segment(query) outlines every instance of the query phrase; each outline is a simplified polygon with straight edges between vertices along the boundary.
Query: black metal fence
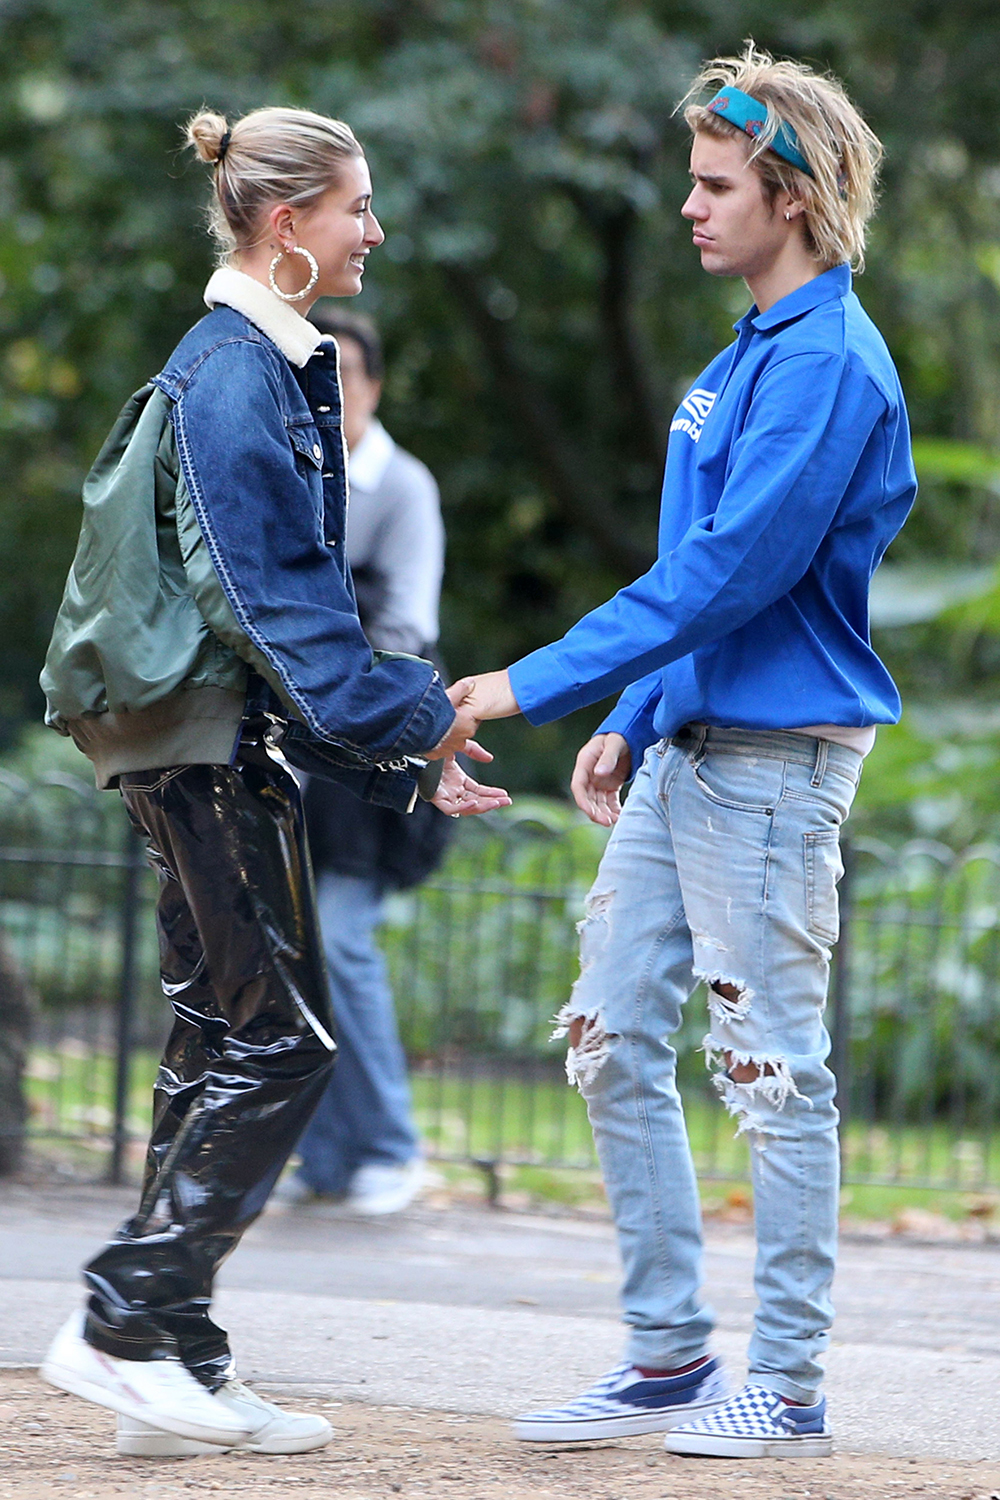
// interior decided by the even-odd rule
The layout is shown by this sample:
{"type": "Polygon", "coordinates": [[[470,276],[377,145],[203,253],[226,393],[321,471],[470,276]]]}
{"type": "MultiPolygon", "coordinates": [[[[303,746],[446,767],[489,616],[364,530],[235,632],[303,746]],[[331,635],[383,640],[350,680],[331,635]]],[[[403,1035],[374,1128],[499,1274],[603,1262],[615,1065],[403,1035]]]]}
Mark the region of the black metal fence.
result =
{"type": "MultiPolygon", "coordinates": [[[[551,803],[525,803],[511,815],[464,822],[443,870],[419,890],[392,898],[383,934],[411,1065],[416,1113],[429,1153],[439,1159],[559,1167],[593,1167],[595,1161],[584,1105],[563,1075],[563,1047],[550,1044],[551,1018],[566,998],[577,972],[575,927],[604,842],[600,831],[551,803]]],[[[1000,1188],[1000,849],[985,845],[958,853],[931,841],[896,848],[860,840],[850,847],[842,893],[842,935],[829,1015],[843,1112],[845,1180],[980,1191],[1000,1188]]],[[[156,889],[117,799],[63,774],[28,783],[0,772],[0,973],[18,971],[29,983],[36,1011],[26,1079],[35,1149],[79,1154],[117,1181],[142,1152],[153,1076],[170,1015],[158,983],[152,907],[156,889]]],[[[677,1043],[692,1145],[702,1174],[730,1179],[746,1175],[746,1151],[710,1087],[699,1046],[707,1027],[704,997],[694,995],[677,1043]]]]}

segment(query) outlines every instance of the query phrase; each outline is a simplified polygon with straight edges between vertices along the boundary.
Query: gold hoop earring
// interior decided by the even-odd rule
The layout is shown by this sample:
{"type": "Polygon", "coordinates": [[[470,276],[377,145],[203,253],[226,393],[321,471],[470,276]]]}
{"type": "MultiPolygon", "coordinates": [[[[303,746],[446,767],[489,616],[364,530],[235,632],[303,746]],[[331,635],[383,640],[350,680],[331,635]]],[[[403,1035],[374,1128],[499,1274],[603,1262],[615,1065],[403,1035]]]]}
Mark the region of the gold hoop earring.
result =
{"type": "Polygon", "coordinates": [[[268,280],[271,290],[284,302],[296,302],[307,296],[318,280],[320,273],[318,263],[310,251],[298,245],[294,245],[288,250],[281,249],[270,264],[268,280]],[[285,293],[278,287],[275,277],[276,269],[286,255],[302,255],[307,261],[310,268],[310,279],[303,289],[295,293],[285,293]]]}

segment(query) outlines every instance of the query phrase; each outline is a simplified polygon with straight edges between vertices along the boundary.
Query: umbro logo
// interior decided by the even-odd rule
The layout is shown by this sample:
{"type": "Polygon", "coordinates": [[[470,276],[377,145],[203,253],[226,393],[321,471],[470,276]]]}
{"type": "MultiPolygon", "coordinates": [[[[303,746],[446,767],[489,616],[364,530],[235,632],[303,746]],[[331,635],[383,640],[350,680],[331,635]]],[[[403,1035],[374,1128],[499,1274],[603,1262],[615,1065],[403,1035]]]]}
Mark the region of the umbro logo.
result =
{"type": "Polygon", "coordinates": [[[699,441],[703,426],[717,399],[717,392],[696,388],[687,395],[670,427],[670,432],[687,432],[694,443],[699,441]]]}

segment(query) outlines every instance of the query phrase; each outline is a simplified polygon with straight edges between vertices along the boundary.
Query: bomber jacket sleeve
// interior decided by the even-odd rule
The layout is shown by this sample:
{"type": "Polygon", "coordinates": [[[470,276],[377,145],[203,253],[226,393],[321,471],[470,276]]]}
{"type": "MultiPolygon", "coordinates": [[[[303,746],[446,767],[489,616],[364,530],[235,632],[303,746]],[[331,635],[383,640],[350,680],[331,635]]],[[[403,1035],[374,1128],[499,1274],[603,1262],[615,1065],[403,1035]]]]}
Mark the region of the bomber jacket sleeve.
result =
{"type": "Polygon", "coordinates": [[[538,725],[598,700],[746,624],[769,605],[789,592],[805,574],[835,517],[863,451],[886,408],[886,401],[862,369],[855,369],[842,354],[794,353],[764,372],[757,383],[744,426],[731,451],[729,471],[715,513],[695,520],[674,550],[660,557],[647,573],[586,616],[559,641],[525,657],[509,670],[514,695],[529,721],[538,725]]]}
{"type": "Polygon", "coordinates": [[[208,553],[238,628],[229,644],[264,674],[286,705],[320,737],[348,744],[375,759],[421,753],[439,742],[455,715],[433,666],[415,658],[377,659],[363,633],[349,586],[328,543],[306,473],[299,470],[282,412],[276,355],[261,344],[235,338],[213,349],[190,375],[174,406],[173,420],[181,471],[208,553]]]}

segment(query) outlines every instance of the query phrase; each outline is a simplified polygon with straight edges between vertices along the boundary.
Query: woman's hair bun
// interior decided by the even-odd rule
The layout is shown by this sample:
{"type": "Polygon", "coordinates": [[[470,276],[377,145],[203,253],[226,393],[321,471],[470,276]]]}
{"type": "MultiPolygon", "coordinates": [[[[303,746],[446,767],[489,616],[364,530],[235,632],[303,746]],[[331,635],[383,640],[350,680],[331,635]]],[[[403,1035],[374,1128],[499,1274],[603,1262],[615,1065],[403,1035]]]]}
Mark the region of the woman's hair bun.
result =
{"type": "Polygon", "coordinates": [[[186,143],[194,148],[201,160],[208,162],[215,162],[219,160],[221,143],[229,128],[224,116],[204,109],[192,117],[187,123],[185,135],[186,143]]]}

